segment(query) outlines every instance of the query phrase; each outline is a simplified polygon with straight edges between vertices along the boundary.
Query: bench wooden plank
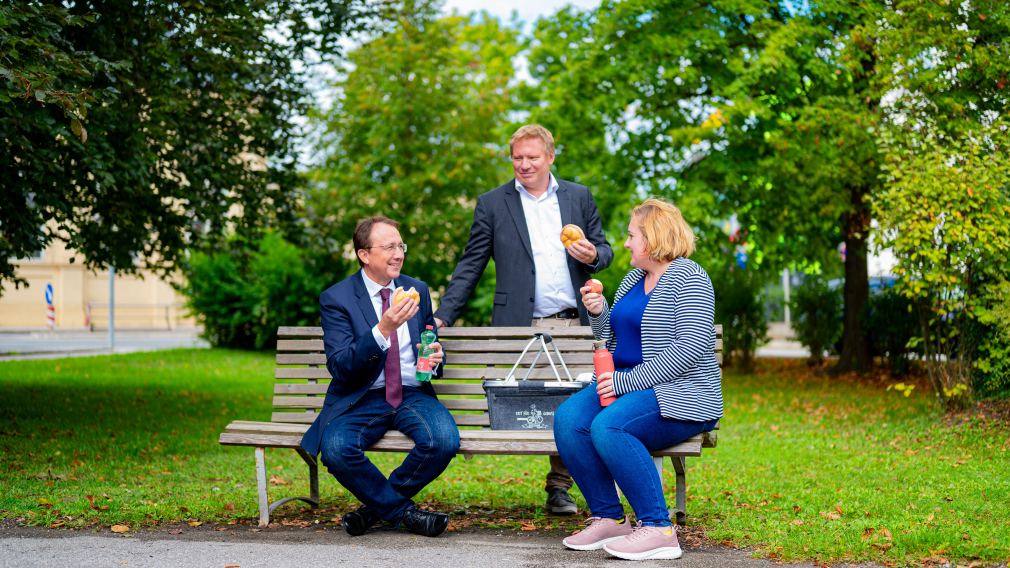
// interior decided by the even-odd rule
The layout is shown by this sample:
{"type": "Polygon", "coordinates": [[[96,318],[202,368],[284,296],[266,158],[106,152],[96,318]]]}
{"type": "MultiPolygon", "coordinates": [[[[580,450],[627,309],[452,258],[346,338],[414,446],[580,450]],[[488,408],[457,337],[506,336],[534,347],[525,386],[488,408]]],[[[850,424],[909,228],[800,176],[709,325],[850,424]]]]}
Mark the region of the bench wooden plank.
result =
{"type": "MultiPolygon", "coordinates": [[[[540,436],[511,439],[506,436],[508,432],[517,432],[520,436],[527,433],[520,431],[497,431],[463,430],[460,434],[461,442],[459,454],[524,455],[557,455],[557,450],[552,436],[540,436]]],[[[220,435],[219,442],[224,445],[253,445],[269,447],[299,447],[301,435],[297,433],[271,432],[249,432],[228,430],[220,435]]],[[[400,432],[390,431],[377,443],[371,447],[368,451],[393,451],[406,452],[413,448],[414,442],[400,432]]],[[[660,457],[676,456],[693,457],[701,455],[702,447],[701,436],[696,436],[686,441],[651,454],[660,457]]]]}
{"type": "MultiPolygon", "coordinates": [[[[318,409],[322,408],[325,398],[320,396],[315,397],[307,396],[277,396],[273,398],[273,406],[276,408],[297,408],[318,409]]],[[[444,398],[439,400],[442,404],[451,411],[454,410],[463,410],[486,411],[488,408],[486,398],[474,398],[470,399],[456,398],[444,398]]]]}
{"type": "MultiPolygon", "coordinates": [[[[530,328],[524,327],[446,327],[438,330],[439,336],[446,338],[489,338],[530,337],[530,328]]],[[[278,339],[323,338],[323,329],[318,327],[280,326],[278,332],[278,339]]],[[[572,326],[574,327],[547,330],[553,338],[582,338],[593,333],[588,326],[572,326]]],[[[722,325],[715,325],[716,338],[723,338],[722,325]]]]}
{"type": "MultiPolygon", "coordinates": [[[[270,419],[275,422],[310,424],[315,420],[316,413],[312,412],[273,412],[270,419]]],[[[486,427],[490,425],[489,419],[487,414],[462,414],[456,413],[453,416],[458,426],[482,426],[486,427]]]]}
{"type": "MultiPolygon", "coordinates": [[[[433,384],[440,384],[444,381],[457,380],[466,380],[477,381],[485,379],[497,380],[505,378],[511,366],[490,367],[474,365],[469,367],[462,367],[448,366],[443,371],[443,375],[440,379],[436,379],[433,384]]],[[[283,380],[313,379],[328,382],[330,378],[329,372],[323,367],[277,367],[275,371],[275,379],[283,380]]],[[[542,366],[540,362],[530,374],[529,379],[555,379],[554,375],[549,366],[542,366]]],[[[565,361],[574,379],[579,373],[592,372],[592,365],[577,365],[569,364],[565,361]]],[[[528,368],[520,368],[522,372],[516,371],[519,379],[524,377],[528,368]]],[[[563,370],[559,369],[559,373],[564,377],[563,370]]]]}
{"type": "MultiPolygon", "coordinates": [[[[517,361],[518,353],[464,353],[454,354],[449,352],[449,364],[456,365],[512,365],[517,361]]],[[[276,361],[278,365],[305,364],[326,365],[326,356],[322,353],[277,353],[276,361]]],[[[562,355],[566,364],[576,364],[591,365],[593,356],[591,351],[572,352],[562,355]]],[[[522,364],[528,366],[533,362],[537,354],[532,350],[523,357],[522,364]]],[[[538,365],[549,365],[545,356],[541,356],[538,365]]],[[[555,364],[560,366],[559,362],[555,360],[555,364]]]]}
{"type": "MultiPolygon", "coordinates": [[[[278,422],[262,422],[246,420],[235,420],[228,424],[224,431],[229,434],[285,434],[301,438],[309,428],[309,424],[298,424],[278,422]]],[[[470,440],[481,440],[485,441],[500,440],[519,441],[517,440],[534,441],[554,440],[553,433],[548,430],[463,430],[461,436],[470,440]]],[[[697,436],[686,442],[700,441],[703,448],[714,448],[717,440],[717,431],[710,431],[697,436]]]]}

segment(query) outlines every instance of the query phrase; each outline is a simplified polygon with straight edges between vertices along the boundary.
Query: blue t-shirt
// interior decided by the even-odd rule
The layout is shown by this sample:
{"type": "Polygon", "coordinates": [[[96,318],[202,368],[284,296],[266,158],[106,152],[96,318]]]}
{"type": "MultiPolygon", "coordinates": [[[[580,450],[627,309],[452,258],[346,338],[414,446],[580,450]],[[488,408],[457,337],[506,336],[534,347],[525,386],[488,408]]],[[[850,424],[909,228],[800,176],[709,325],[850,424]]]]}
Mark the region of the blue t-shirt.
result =
{"type": "Polygon", "coordinates": [[[628,370],[642,363],[643,359],[642,352],[641,330],[644,311],[649,301],[649,296],[644,290],[644,278],[642,278],[611,308],[610,321],[616,341],[616,347],[613,356],[616,370],[628,370]]]}

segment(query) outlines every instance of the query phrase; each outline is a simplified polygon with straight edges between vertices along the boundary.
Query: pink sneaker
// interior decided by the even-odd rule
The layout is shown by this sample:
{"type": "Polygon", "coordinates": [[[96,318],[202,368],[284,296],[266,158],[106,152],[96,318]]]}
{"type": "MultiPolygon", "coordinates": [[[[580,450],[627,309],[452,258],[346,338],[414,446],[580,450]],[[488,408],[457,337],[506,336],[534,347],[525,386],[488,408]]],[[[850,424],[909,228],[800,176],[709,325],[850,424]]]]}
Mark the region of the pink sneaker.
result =
{"type": "Polygon", "coordinates": [[[563,544],[570,549],[584,551],[601,549],[609,542],[626,537],[632,534],[632,524],[625,518],[620,521],[606,518],[590,517],[587,521],[588,527],[564,539],[563,544]]]}
{"type": "Polygon", "coordinates": [[[630,536],[605,544],[604,550],[613,556],[624,559],[631,560],[674,559],[680,558],[683,553],[678,541],[674,527],[637,526],[630,536]]]}

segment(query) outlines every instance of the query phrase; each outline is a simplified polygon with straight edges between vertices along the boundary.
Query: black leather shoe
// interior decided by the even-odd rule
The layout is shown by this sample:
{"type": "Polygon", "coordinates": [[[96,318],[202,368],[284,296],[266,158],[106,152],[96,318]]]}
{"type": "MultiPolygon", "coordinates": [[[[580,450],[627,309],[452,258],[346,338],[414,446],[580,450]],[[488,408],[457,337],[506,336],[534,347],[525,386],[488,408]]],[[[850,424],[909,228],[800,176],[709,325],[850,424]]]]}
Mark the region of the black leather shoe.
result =
{"type": "Polygon", "coordinates": [[[401,526],[416,534],[431,537],[436,537],[445,531],[448,525],[449,517],[447,514],[423,510],[416,507],[411,507],[405,512],[401,522],[401,526]]]}
{"type": "Polygon", "coordinates": [[[370,528],[379,522],[381,519],[376,513],[364,506],[356,510],[345,514],[342,518],[342,525],[347,533],[351,536],[359,536],[364,534],[370,528]]]}
{"type": "Polygon", "coordinates": [[[558,515],[572,515],[578,512],[577,506],[566,491],[560,487],[549,490],[546,507],[549,514],[558,515]]]}

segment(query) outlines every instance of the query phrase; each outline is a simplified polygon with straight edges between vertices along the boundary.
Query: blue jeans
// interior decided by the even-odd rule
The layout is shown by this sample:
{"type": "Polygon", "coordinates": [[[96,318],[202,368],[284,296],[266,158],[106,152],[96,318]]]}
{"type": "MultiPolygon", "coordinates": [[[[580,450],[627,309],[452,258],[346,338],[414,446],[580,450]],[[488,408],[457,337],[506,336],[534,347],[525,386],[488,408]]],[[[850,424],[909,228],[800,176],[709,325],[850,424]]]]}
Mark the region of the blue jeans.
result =
{"type": "Polygon", "coordinates": [[[671,522],[660,478],[649,451],[673,445],[715,427],[717,420],[698,422],[662,418],[655,394],[651,389],[626,393],[606,408],[600,407],[595,381],[573,395],[558,408],[554,420],[555,441],[562,459],[585,497],[592,516],[617,519],[624,517],[624,511],[614,483],[620,487],[640,522],[646,526],[670,526],[671,522]]]}
{"type": "Polygon", "coordinates": [[[411,498],[444,471],[459,448],[459,431],[450,413],[439,401],[413,387],[403,387],[403,402],[395,409],[386,402],[383,388],[370,390],[353,407],[331,421],[323,433],[321,445],[321,459],[331,474],[361,502],[384,519],[397,524],[406,510],[413,505],[411,498]],[[365,454],[365,450],[381,438],[389,430],[398,430],[414,441],[415,445],[400,465],[386,478],[365,454]]]}

